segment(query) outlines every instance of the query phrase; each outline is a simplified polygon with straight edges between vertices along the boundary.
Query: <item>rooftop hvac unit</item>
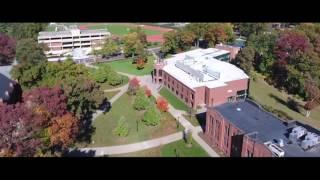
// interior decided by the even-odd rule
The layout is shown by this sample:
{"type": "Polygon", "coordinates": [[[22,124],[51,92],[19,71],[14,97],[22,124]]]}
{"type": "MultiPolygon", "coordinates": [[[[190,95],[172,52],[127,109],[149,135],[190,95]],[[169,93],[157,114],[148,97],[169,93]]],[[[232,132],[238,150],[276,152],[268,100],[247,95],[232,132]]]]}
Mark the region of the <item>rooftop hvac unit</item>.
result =
{"type": "Polygon", "coordinates": [[[209,66],[204,66],[203,71],[209,75],[210,76],[216,79],[219,79],[220,77],[220,72],[215,71],[208,67],[209,66]]]}
{"type": "Polygon", "coordinates": [[[309,149],[315,146],[316,145],[320,144],[320,138],[317,134],[309,132],[308,132],[306,136],[305,135],[305,139],[301,142],[301,147],[305,150],[309,149]]]}
{"type": "Polygon", "coordinates": [[[307,133],[307,131],[304,127],[300,126],[296,126],[298,127],[293,128],[291,134],[290,132],[289,138],[291,141],[295,141],[297,140],[307,133]]]}
{"type": "Polygon", "coordinates": [[[192,68],[188,65],[185,64],[179,61],[178,60],[175,64],[175,66],[182,70],[190,75],[194,77],[199,81],[203,81],[204,77],[204,75],[200,72],[202,71],[196,70],[192,68]]]}
{"type": "Polygon", "coordinates": [[[265,144],[272,153],[274,156],[279,157],[284,157],[285,153],[285,151],[283,150],[275,144],[270,142],[269,142],[265,143],[265,144]]]}

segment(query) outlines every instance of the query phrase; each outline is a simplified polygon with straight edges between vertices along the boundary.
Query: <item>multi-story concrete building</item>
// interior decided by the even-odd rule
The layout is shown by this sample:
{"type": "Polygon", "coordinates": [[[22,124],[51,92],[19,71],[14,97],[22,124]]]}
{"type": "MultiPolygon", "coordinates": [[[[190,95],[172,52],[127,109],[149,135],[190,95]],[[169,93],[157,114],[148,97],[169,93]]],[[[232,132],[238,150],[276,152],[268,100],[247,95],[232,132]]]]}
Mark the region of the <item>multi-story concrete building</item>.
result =
{"type": "Polygon", "coordinates": [[[208,107],[206,114],[206,125],[204,133],[204,137],[208,144],[217,148],[223,152],[228,156],[235,157],[320,157],[320,132],[312,127],[295,121],[285,122],[276,117],[272,114],[263,110],[259,105],[251,101],[248,100],[234,103],[226,103],[222,105],[214,107],[208,107]]]}
{"type": "Polygon", "coordinates": [[[249,78],[242,70],[231,64],[223,61],[229,61],[230,57],[230,52],[224,50],[220,50],[212,48],[206,49],[197,49],[174,55],[173,57],[160,61],[160,60],[156,63],[154,71],[152,72],[153,82],[160,83],[174,94],[189,106],[194,108],[198,106],[214,106],[222,104],[226,102],[236,101],[241,99],[245,99],[247,93],[249,78]]]}
{"type": "Polygon", "coordinates": [[[38,43],[42,43],[46,44],[49,48],[49,51],[45,52],[48,56],[52,55],[53,56],[59,56],[72,51],[72,50],[77,48],[86,49],[91,49],[97,47],[98,47],[102,44],[104,39],[110,36],[110,32],[106,30],[81,30],[75,27],[74,27],[67,30],[62,31],[48,32],[39,32],[38,41],[38,43]]]}

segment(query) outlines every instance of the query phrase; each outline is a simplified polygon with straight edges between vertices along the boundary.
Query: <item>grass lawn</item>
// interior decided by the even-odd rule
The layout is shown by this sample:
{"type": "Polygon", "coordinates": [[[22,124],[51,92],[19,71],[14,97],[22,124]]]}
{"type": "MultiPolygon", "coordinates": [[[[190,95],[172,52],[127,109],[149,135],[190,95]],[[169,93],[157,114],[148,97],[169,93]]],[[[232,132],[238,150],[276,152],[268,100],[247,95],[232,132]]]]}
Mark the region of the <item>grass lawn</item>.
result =
{"type": "Polygon", "coordinates": [[[128,83],[129,79],[127,76],[121,75],[123,79],[123,82],[121,84],[114,86],[110,85],[108,82],[108,81],[104,83],[99,83],[101,91],[102,90],[112,89],[116,88],[126,85],[128,83]]]}
{"type": "Polygon", "coordinates": [[[160,137],[174,133],[183,129],[181,127],[178,131],[176,120],[170,114],[166,112],[161,114],[161,123],[156,126],[145,126],[141,121],[144,111],[138,111],[134,110],[132,106],[135,96],[130,96],[125,93],[113,104],[111,109],[108,113],[100,115],[93,123],[93,126],[97,129],[91,138],[95,142],[89,146],[107,146],[125,144],[133,143],[147,140],[160,137]],[[122,116],[126,117],[129,127],[129,135],[126,137],[120,137],[113,135],[112,130],[116,127],[117,123],[122,116]],[[139,129],[137,133],[137,121],[139,121],[139,129]]]}
{"type": "MultiPolygon", "coordinates": [[[[111,62],[105,62],[107,63],[116,71],[118,71],[130,74],[137,75],[150,75],[150,74],[154,67],[153,68],[154,62],[154,58],[153,56],[149,56],[148,59],[148,61],[145,66],[144,69],[139,70],[137,69],[135,64],[132,64],[132,60],[131,58],[120,60],[115,61],[111,62]]],[[[104,63],[99,63],[102,64],[104,63]]],[[[99,67],[99,64],[98,65],[99,67]]]]}
{"type": "Polygon", "coordinates": [[[191,148],[187,147],[185,142],[183,141],[185,140],[180,140],[175,142],[158,147],[141,151],[130,153],[125,154],[113,155],[113,157],[176,157],[175,150],[176,148],[176,150],[179,155],[179,157],[209,157],[209,156],[194,140],[191,148]]]}
{"type": "Polygon", "coordinates": [[[104,92],[106,96],[109,100],[118,93],[121,91],[119,90],[114,91],[104,92]]]}
{"type": "Polygon", "coordinates": [[[312,111],[310,116],[309,118],[305,117],[305,111],[302,107],[305,103],[300,100],[295,99],[300,103],[300,108],[299,108],[301,112],[299,113],[288,108],[286,104],[289,95],[284,92],[282,92],[266,83],[261,75],[257,74],[257,76],[256,81],[251,80],[250,83],[250,93],[254,100],[263,105],[267,105],[279,110],[280,110],[288,114],[288,115],[296,120],[301,120],[299,121],[305,122],[318,128],[320,128],[320,107],[318,107],[312,111]]]}
{"type": "MultiPolygon", "coordinates": [[[[108,24],[103,23],[99,24],[87,25],[88,29],[108,29],[108,31],[112,34],[116,35],[121,36],[128,34],[131,30],[133,30],[135,29],[131,26],[126,25],[122,24],[118,24],[114,23],[108,24]]],[[[142,28],[146,35],[153,35],[162,34],[160,33],[162,32],[153,30],[145,29],[142,28]]]]}
{"type": "Polygon", "coordinates": [[[183,114],[183,117],[189,121],[193,126],[199,126],[200,125],[199,122],[195,116],[194,115],[191,119],[190,116],[191,115],[183,114]]]}
{"type": "Polygon", "coordinates": [[[159,92],[161,96],[165,97],[174,108],[181,110],[188,111],[188,109],[189,109],[187,105],[179,99],[166,88],[161,88],[160,92],[159,92]]]}

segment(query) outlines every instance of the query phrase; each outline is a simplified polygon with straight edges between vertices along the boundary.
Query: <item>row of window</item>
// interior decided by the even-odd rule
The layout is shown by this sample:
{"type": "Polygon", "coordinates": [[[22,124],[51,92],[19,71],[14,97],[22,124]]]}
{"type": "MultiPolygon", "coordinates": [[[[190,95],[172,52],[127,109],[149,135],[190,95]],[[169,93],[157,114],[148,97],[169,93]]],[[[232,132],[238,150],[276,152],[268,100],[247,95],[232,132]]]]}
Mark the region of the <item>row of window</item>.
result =
{"type": "Polygon", "coordinates": [[[81,36],[67,37],[58,37],[46,38],[42,38],[38,40],[54,40],[69,39],[77,39],[81,38],[80,39],[84,38],[88,38],[92,37],[90,38],[99,37],[104,37],[107,35],[94,35],[90,36],[81,36]]]}

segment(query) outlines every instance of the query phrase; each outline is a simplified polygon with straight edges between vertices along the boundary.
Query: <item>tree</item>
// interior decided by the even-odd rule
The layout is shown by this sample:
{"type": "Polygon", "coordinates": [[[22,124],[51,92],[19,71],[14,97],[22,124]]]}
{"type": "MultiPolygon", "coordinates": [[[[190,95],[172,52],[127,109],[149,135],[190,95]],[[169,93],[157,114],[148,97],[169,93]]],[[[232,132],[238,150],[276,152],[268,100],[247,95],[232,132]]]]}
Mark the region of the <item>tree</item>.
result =
{"type": "Polygon", "coordinates": [[[129,126],[127,122],[126,121],[125,117],[122,116],[118,122],[117,127],[113,130],[113,134],[118,136],[123,137],[128,136],[129,132],[129,126]]]}
{"type": "Polygon", "coordinates": [[[1,135],[0,144],[0,156],[11,156],[15,157],[24,156],[24,157],[29,156],[34,156],[38,149],[42,148],[42,144],[41,140],[37,138],[32,138],[35,136],[36,132],[39,127],[35,126],[35,124],[42,124],[33,122],[43,121],[41,118],[27,108],[25,105],[19,103],[14,105],[9,105],[5,104],[0,106],[0,137],[1,135]]]}
{"type": "Polygon", "coordinates": [[[106,56],[110,56],[115,54],[119,52],[120,52],[120,46],[111,38],[106,38],[106,39],[103,45],[101,51],[100,49],[99,54],[106,55],[106,56]]]}
{"type": "Polygon", "coordinates": [[[61,149],[65,148],[74,143],[79,131],[79,120],[70,113],[67,113],[61,117],[59,116],[53,119],[52,125],[48,128],[48,132],[50,136],[50,140],[51,146],[53,146],[56,148],[61,149]]]}
{"type": "Polygon", "coordinates": [[[118,73],[113,70],[111,70],[108,75],[108,83],[113,86],[115,86],[121,84],[123,80],[122,81],[122,76],[118,74],[118,73]]]}
{"type": "Polygon", "coordinates": [[[14,66],[13,67],[10,73],[13,79],[19,80],[18,81],[20,85],[21,85],[22,89],[29,89],[33,87],[38,87],[45,73],[47,64],[46,62],[39,62],[38,64],[34,64],[28,63],[18,64],[14,66]]]}
{"type": "Polygon", "coordinates": [[[29,91],[24,92],[23,95],[23,101],[27,104],[29,108],[33,108],[42,107],[52,114],[50,116],[56,117],[57,116],[61,116],[67,113],[67,98],[64,94],[63,90],[57,87],[51,88],[43,87],[39,87],[41,88],[35,88],[29,91]]]}
{"type": "Polygon", "coordinates": [[[0,65],[12,64],[10,63],[12,63],[15,56],[16,43],[13,39],[6,35],[0,33],[0,65]]]}
{"type": "Polygon", "coordinates": [[[139,110],[137,111],[144,110],[150,105],[149,99],[146,96],[144,91],[141,87],[137,92],[136,95],[135,100],[133,104],[134,109],[139,110]]]}
{"type": "Polygon", "coordinates": [[[45,29],[48,25],[48,23],[10,23],[10,35],[17,39],[17,40],[26,39],[32,39],[36,40],[39,32],[45,30],[45,29]]]}
{"type": "Polygon", "coordinates": [[[177,32],[177,36],[178,46],[180,49],[184,51],[185,50],[189,50],[191,47],[196,38],[195,34],[191,31],[185,30],[181,30],[177,32]]]}
{"type": "Polygon", "coordinates": [[[164,98],[162,97],[158,97],[156,101],[156,105],[158,109],[162,112],[167,112],[169,108],[168,103],[168,101],[164,98]]]}
{"type": "Polygon", "coordinates": [[[70,120],[74,117],[66,110],[66,99],[65,97],[59,88],[36,88],[28,92],[24,93],[22,103],[11,105],[4,104],[0,106],[0,134],[2,138],[0,140],[0,149],[4,154],[6,156],[35,156],[52,155],[56,156],[58,152],[65,148],[76,139],[77,131],[74,131],[77,126],[68,126],[74,122],[70,120]],[[72,136],[67,132],[73,132],[72,136]],[[50,139],[53,140],[50,144],[50,139]]]}
{"type": "Polygon", "coordinates": [[[239,67],[244,70],[247,74],[251,74],[250,73],[252,69],[254,57],[254,49],[252,47],[248,46],[242,49],[241,50],[236,57],[234,63],[239,67]]]}
{"type": "Polygon", "coordinates": [[[134,57],[137,53],[137,49],[141,48],[145,47],[144,46],[140,40],[139,41],[138,33],[134,32],[128,34],[123,37],[124,47],[124,53],[126,57],[130,57],[128,56],[134,57]]]}
{"type": "Polygon", "coordinates": [[[137,91],[140,87],[140,81],[135,77],[133,78],[129,81],[128,91],[129,95],[135,95],[137,91]]]}
{"type": "Polygon", "coordinates": [[[178,42],[176,36],[177,38],[177,33],[174,31],[168,31],[170,32],[166,32],[163,36],[164,40],[163,46],[162,44],[161,51],[165,54],[173,54],[175,53],[177,48],[178,48],[178,42]]]}
{"type": "Polygon", "coordinates": [[[208,43],[210,47],[214,47],[216,44],[221,43],[230,42],[234,40],[233,31],[232,25],[228,23],[212,23],[214,24],[210,24],[206,31],[205,30],[204,38],[208,43]]]}
{"type": "MultiPolygon", "coordinates": [[[[90,77],[92,77],[95,81],[99,83],[103,83],[107,81],[110,76],[110,73],[113,71],[110,66],[111,65],[105,64],[102,65],[98,67],[100,68],[94,69],[93,68],[90,72],[89,70],[90,77]]],[[[114,74],[113,72],[112,76],[114,74]]]]}
{"type": "Polygon", "coordinates": [[[247,37],[251,35],[252,34],[256,34],[256,35],[258,34],[266,31],[268,27],[268,23],[237,23],[236,25],[239,29],[241,35],[247,37]]]}
{"type": "Polygon", "coordinates": [[[16,51],[16,56],[17,62],[21,63],[25,63],[38,64],[36,63],[47,61],[46,56],[45,57],[43,46],[39,45],[35,40],[31,39],[22,39],[17,42],[16,51]]]}
{"type": "Polygon", "coordinates": [[[159,124],[161,119],[161,116],[159,111],[152,105],[150,106],[149,107],[144,114],[142,121],[145,125],[150,126],[155,126],[159,124]]]}
{"type": "Polygon", "coordinates": [[[140,70],[144,68],[145,64],[144,60],[140,58],[139,58],[136,63],[137,69],[140,70]]]}
{"type": "Polygon", "coordinates": [[[147,45],[147,38],[146,34],[141,27],[138,26],[133,32],[136,32],[137,34],[137,36],[139,40],[144,46],[147,45]]]}
{"type": "Polygon", "coordinates": [[[314,81],[310,80],[307,80],[305,84],[305,89],[307,96],[308,99],[304,107],[307,110],[306,117],[309,117],[311,113],[311,110],[320,105],[320,90],[314,81]]]}
{"type": "Polygon", "coordinates": [[[199,47],[199,41],[202,39],[204,39],[204,36],[208,28],[209,24],[210,23],[191,23],[189,24],[184,28],[191,31],[195,34],[196,47],[199,47]]]}
{"type": "Polygon", "coordinates": [[[305,53],[309,50],[310,46],[310,43],[308,39],[304,34],[300,32],[290,31],[286,31],[282,33],[281,33],[276,43],[275,52],[276,55],[279,61],[283,61],[286,63],[290,63],[288,64],[294,63],[292,60],[299,56],[301,53],[305,53]]]}
{"type": "Polygon", "coordinates": [[[86,120],[90,117],[94,110],[100,108],[100,107],[104,101],[104,94],[102,90],[101,92],[99,85],[93,81],[84,76],[80,76],[78,77],[71,77],[64,80],[60,84],[65,94],[68,98],[68,109],[70,112],[75,114],[77,118],[82,120],[86,120]]]}
{"type": "MultiPolygon", "coordinates": [[[[89,78],[89,73],[88,68],[87,68],[82,64],[77,64],[70,58],[64,61],[55,63],[48,63],[46,66],[46,70],[40,83],[41,86],[47,86],[52,87],[58,84],[61,84],[62,81],[69,78],[74,78],[76,79],[83,76],[87,78],[89,78]]],[[[108,68],[102,67],[106,70],[108,68]]]]}

